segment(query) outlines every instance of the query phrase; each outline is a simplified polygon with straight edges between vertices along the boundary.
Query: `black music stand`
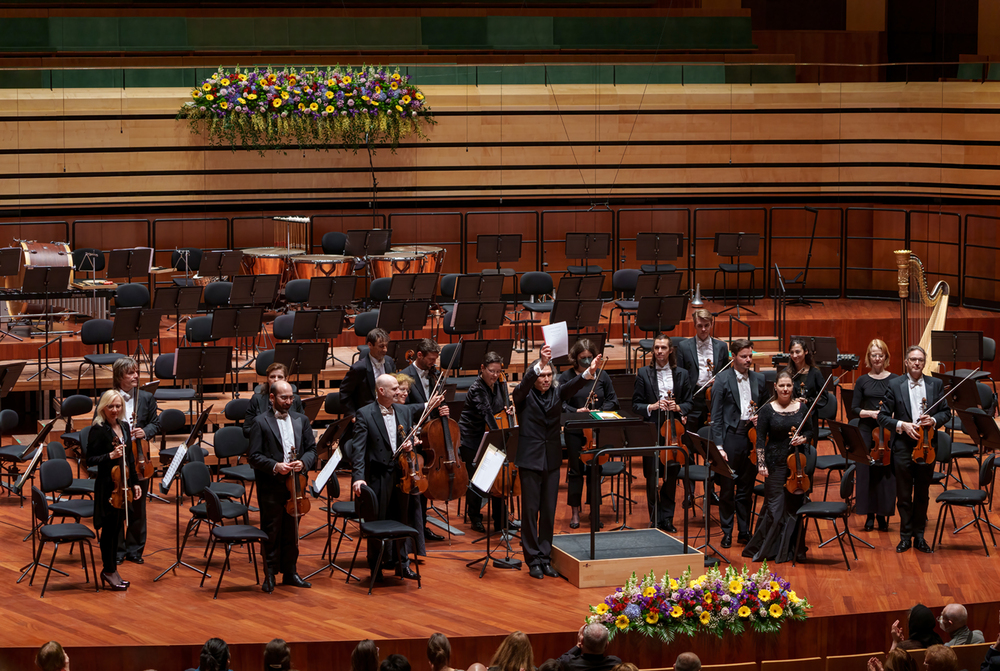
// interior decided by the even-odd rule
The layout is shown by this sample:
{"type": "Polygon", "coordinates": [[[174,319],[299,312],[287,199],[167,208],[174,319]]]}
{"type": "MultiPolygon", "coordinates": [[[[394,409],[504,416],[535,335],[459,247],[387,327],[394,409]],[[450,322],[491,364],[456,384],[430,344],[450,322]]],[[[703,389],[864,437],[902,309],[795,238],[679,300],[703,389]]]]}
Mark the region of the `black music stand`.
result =
{"type": "MultiPolygon", "coordinates": [[[[23,250],[21,247],[0,248],[0,277],[14,277],[20,274],[22,264],[23,250]]],[[[11,326],[12,318],[8,316],[6,320],[7,325],[7,329],[0,332],[0,342],[5,337],[9,336],[20,342],[24,342],[22,338],[11,332],[11,326]]]]}
{"type": "Polygon", "coordinates": [[[503,298],[503,292],[504,275],[465,274],[457,276],[455,286],[453,299],[457,302],[501,302],[503,298]]]}
{"type": "Polygon", "coordinates": [[[493,235],[479,234],[476,242],[477,252],[477,261],[481,263],[496,263],[496,269],[483,269],[482,274],[495,274],[503,276],[516,276],[513,268],[501,268],[501,262],[516,263],[521,259],[522,234],[507,234],[493,235]]]}
{"type": "MultiPolygon", "coordinates": [[[[73,269],[68,266],[29,266],[24,269],[24,277],[21,289],[23,293],[43,294],[43,330],[46,340],[53,334],[69,334],[73,331],[61,331],[57,332],[52,330],[51,294],[68,291],[70,287],[70,279],[73,269]]],[[[47,349],[46,352],[46,370],[53,370],[47,366],[47,349]]]]}
{"type": "Polygon", "coordinates": [[[604,274],[588,274],[590,275],[563,276],[560,280],[555,295],[558,299],[591,300],[599,300],[604,281],[604,274]]]}
{"type": "Polygon", "coordinates": [[[317,379],[319,374],[325,367],[329,344],[325,342],[311,342],[305,343],[294,342],[290,343],[276,343],[275,348],[274,362],[283,364],[287,367],[289,380],[293,375],[297,375],[297,381],[304,375],[312,376],[312,387],[314,394],[317,387],[317,379]]]}
{"type": "Polygon", "coordinates": [[[435,273],[398,273],[391,277],[388,295],[391,300],[407,300],[412,301],[419,300],[432,301],[436,292],[439,275],[435,273]]]}
{"type": "Polygon", "coordinates": [[[405,360],[407,363],[411,363],[421,343],[421,339],[413,338],[407,339],[389,340],[387,348],[387,356],[390,356],[396,364],[397,370],[401,370],[404,366],[402,362],[405,360]],[[411,354],[411,358],[407,358],[407,354],[411,354]]]}
{"type": "Polygon", "coordinates": [[[686,296],[649,296],[639,298],[636,320],[637,327],[641,330],[654,333],[663,333],[673,330],[680,322],[684,320],[688,301],[686,296]]]}
{"type": "MultiPolygon", "coordinates": [[[[739,319],[741,305],[739,301],[740,295],[741,255],[758,256],[761,236],[757,233],[740,233],[716,233],[714,243],[714,252],[719,256],[736,257],[736,292],[735,305],[721,310],[718,315],[734,309],[739,319]]],[[[759,314],[744,306],[745,310],[751,314],[755,315],[759,314]]],[[[752,281],[754,271],[750,270],[751,279],[752,281]]]]}
{"type": "Polygon", "coordinates": [[[346,232],[345,255],[361,258],[377,255],[382,255],[389,251],[391,242],[391,229],[354,229],[346,232]]]}
{"type": "MultiPolygon", "coordinates": [[[[689,443],[694,451],[703,458],[704,464],[708,470],[706,479],[704,483],[703,508],[705,543],[695,549],[700,550],[705,549],[705,565],[714,564],[718,561],[709,558],[709,550],[727,564],[731,564],[728,558],[712,545],[710,539],[711,504],[713,473],[716,473],[730,480],[734,479],[735,475],[719,448],[709,440],[703,438],[696,432],[689,432],[685,434],[689,439],[689,443]]],[[[689,484],[693,492],[693,483],[689,484]]]]}
{"type": "Polygon", "coordinates": [[[141,341],[150,340],[150,349],[148,355],[148,370],[152,375],[153,359],[153,343],[159,336],[160,321],[162,313],[158,310],[139,307],[117,308],[112,329],[112,342],[129,342],[134,340],[137,344],[134,355],[139,361],[147,358],[142,356],[145,352],[141,341]]]}
{"type": "Polygon", "coordinates": [[[408,333],[412,333],[423,328],[427,321],[427,316],[430,309],[430,301],[387,300],[380,303],[377,326],[390,333],[397,332],[403,332],[404,336],[408,333]]]}
{"type": "Polygon", "coordinates": [[[202,293],[202,286],[175,286],[156,288],[152,306],[154,310],[160,310],[166,314],[175,314],[176,322],[172,328],[176,328],[176,338],[175,347],[180,347],[180,332],[181,314],[192,314],[197,313],[202,293]]]}
{"type": "MultiPolygon", "coordinates": [[[[494,567],[504,569],[521,569],[522,561],[512,556],[510,536],[506,528],[497,530],[493,524],[490,529],[482,538],[472,541],[475,543],[486,540],[486,554],[482,557],[466,564],[467,568],[483,562],[480,575],[482,579],[491,560],[494,567]],[[490,541],[494,534],[500,534],[501,543],[506,549],[506,556],[502,558],[493,556],[490,541]]],[[[486,432],[473,463],[477,468],[488,445],[492,445],[505,454],[505,465],[514,462],[517,452],[519,427],[486,432]]],[[[493,483],[483,491],[474,485],[470,477],[469,489],[487,501],[487,519],[492,519],[492,496],[490,492],[493,483]]],[[[513,484],[505,481],[512,469],[501,468],[498,475],[502,480],[502,489],[510,493],[508,498],[512,498],[513,484]]],[[[510,510],[510,500],[504,504],[510,510]]],[[[504,528],[508,521],[504,520],[504,528]]]]}
{"type": "Polygon", "coordinates": [[[790,298],[786,300],[787,305],[804,305],[811,308],[812,304],[818,304],[822,305],[823,301],[809,299],[805,298],[805,293],[807,278],[811,263],[812,252],[816,236],[819,212],[820,210],[806,206],[805,210],[814,214],[814,217],[805,266],[803,271],[787,282],[788,285],[799,285],[799,298],[790,298]]]}
{"type": "Polygon", "coordinates": [[[674,261],[681,257],[683,248],[683,237],[680,233],[638,232],[636,236],[636,260],[652,260],[653,264],[641,264],[640,268],[644,273],[671,272],[676,271],[676,266],[668,263],[661,265],[659,261],[674,261]]]}
{"type": "Polygon", "coordinates": [[[462,341],[459,350],[459,357],[458,370],[479,371],[486,354],[491,351],[499,355],[502,360],[502,367],[507,368],[510,364],[513,351],[514,339],[470,339],[462,341]]]}
{"type": "MultiPolygon", "coordinates": [[[[243,369],[250,367],[256,359],[257,345],[257,337],[263,327],[264,306],[245,306],[219,307],[212,311],[212,326],[209,340],[217,341],[227,338],[237,338],[237,347],[233,348],[234,358],[234,368],[243,369]],[[247,354],[254,353],[242,367],[238,365],[241,340],[247,354]],[[252,349],[249,343],[253,342],[252,349]]],[[[238,397],[239,393],[234,379],[234,397],[238,397]]]]}
{"type": "Polygon", "coordinates": [[[455,303],[452,312],[452,326],[458,333],[475,333],[480,336],[486,330],[501,328],[506,312],[506,302],[476,302],[455,303]]]}
{"type": "Polygon", "coordinates": [[[330,358],[345,365],[350,365],[333,355],[334,339],[342,334],[345,317],[344,309],[334,309],[332,310],[299,310],[294,312],[292,331],[292,339],[297,341],[302,340],[330,340],[330,358]]]}
{"type": "Polygon", "coordinates": [[[233,279],[230,297],[230,305],[261,305],[268,306],[273,305],[277,297],[281,276],[276,274],[269,275],[238,275],[233,279]]]}
{"type": "MultiPolygon", "coordinates": [[[[34,484],[34,474],[42,460],[43,451],[42,444],[57,420],[53,418],[21,453],[22,460],[30,452],[34,453],[28,461],[24,472],[9,489],[23,499],[23,489],[30,478],[32,488],[34,484]]],[[[38,563],[38,558],[36,558],[35,533],[37,526],[33,524],[29,535],[32,540],[32,561],[22,568],[22,573],[16,582],[20,583],[32,568],[37,565],[64,575],[69,575],[64,572],[44,564],[38,563]]],[[[95,584],[97,577],[95,575],[95,584]]]]}
{"type": "Polygon", "coordinates": [[[312,277],[310,281],[307,303],[310,307],[316,308],[349,306],[353,303],[357,287],[357,277],[352,275],[340,277],[312,277]]]}
{"type": "Polygon", "coordinates": [[[243,254],[242,250],[209,250],[204,252],[199,267],[198,275],[203,278],[211,278],[234,277],[240,275],[242,268],[242,260],[243,254]]]}
{"type": "Polygon", "coordinates": [[[232,348],[219,346],[179,347],[175,350],[174,366],[174,378],[179,379],[195,379],[197,388],[197,402],[199,414],[204,409],[204,396],[203,391],[205,379],[220,378],[224,380],[232,371],[232,348]]]}
{"type": "Polygon", "coordinates": [[[555,324],[562,321],[566,322],[568,331],[580,331],[584,329],[591,329],[599,327],[603,301],[599,300],[582,300],[557,298],[553,303],[550,319],[550,324],[555,324]]]}
{"type": "Polygon", "coordinates": [[[134,276],[149,275],[152,267],[154,249],[147,247],[139,247],[130,249],[115,249],[110,251],[107,266],[106,278],[126,278],[130,284],[134,276]]]}
{"type": "MultiPolygon", "coordinates": [[[[647,445],[655,442],[655,429],[651,423],[645,423],[641,417],[628,417],[621,419],[595,419],[587,413],[564,414],[560,417],[566,430],[576,430],[593,429],[593,443],[596,449],[600,449],[602,445],[620,445],[624,448],[634,445],[647,445]],[[602,430],[604,437],[600,438],[602,430]]],[[[593,532],[600,528],[600,508],[602,497],[600,490],[600,476],[594,475],[586,481],[585,486],[590,487],[590,524],[593,532]]],[[[627,520],[627,506],[622,505],[622,525],[615,530],[628,529],[627,520]]],[[[591,461],[591,468],[600,468],[596,461],[591,461]]],[[[631,477],[630,472],[626,471],[625,478],[631,477]]]]}
{"type": "Polygon", "coordinates": [[[680,294],[680,286],[682,278],[682,274],[678,272],[664,272],[660,273],[642,273],[637,280],[635,295],[637,300],[644,297],[657,296],[675,296],[680,294]]]}
{"type": "MultiPolygon", "coordinates": [[[[28,465],[24,473],[15,478],[12,484],[6,484],[0,483],[1,486],[18,495],[23,508],[23,487],[27,479],[31,478],[33,485],[34,469],[38,464],[29,463],[37,459],[33,456],[29,461],[28,465]]],[[[29,444],[25,446],[17,457],[19,462],[23,461],[34,449],[40,448],[50,432],[57,419],[50,420],[29,444]]],[[[16,462],[11,473],[13,475],[17,474],[16,462]]]]}
{"type": "Polygon", "coordinates": [[[582,267],[567,266],[567,273],[572,274],[597,274],[604,271],[600,266],[590,266],[588,261],[604,259],[608,257],[610,250],[610,233],[580,233],[572,232],[566,234],[565,247],[565,257],[574,258],[582,260],[582,267]],[[575,272],[578,267],[580,272],[575,272]]]}
{"type": "MultiPolygon", "coordinates": [[[[958,361],[969,362],[983,362],[983,331],[932,331],[929,356],[932,360],[944,362],[951,361],[953,374],[956,370],[958,361]]],[[[985,371],[981,371],[972,378],[976,379],[988,377],[989,373],[985,371]]]]}
{"type": "Polygon", "coordinates": [[[27,361],[17,361],[13,362],[0,364],[0,399],[5,398],[13,388],[26,365],[27,361]]]}

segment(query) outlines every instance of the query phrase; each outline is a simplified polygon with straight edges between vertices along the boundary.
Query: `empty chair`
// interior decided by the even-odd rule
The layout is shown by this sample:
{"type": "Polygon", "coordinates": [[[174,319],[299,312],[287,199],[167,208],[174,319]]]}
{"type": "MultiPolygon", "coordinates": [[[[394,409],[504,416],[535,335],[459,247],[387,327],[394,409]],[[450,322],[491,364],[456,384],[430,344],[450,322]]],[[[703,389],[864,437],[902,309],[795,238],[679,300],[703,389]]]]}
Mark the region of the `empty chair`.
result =
{"type": "Polygon", "coordinates": [[[64,398],[60,405],[60,415],[66,422],[66,431],[59,436],[67,450],[74,450],[78,452],[78,456],[83,456],[80,446],[80,432],[74,431],[72,417],[86,415],[92,412],[94,407],[93,400],[88,396],[75,394],[64,398]]]}
{"type": "Polygon", "coordinates": [[[205,569],[202,574],[201,584],[203,587],[217,543],[221,542],[225,544],[225,561],[219,572],[219,580],[216,587],[213,598],[217,598],[225,572],[231,569],[230,559],[232,546],[236,544],[246,544],[254,566],[256,584],[260,584],[257,556],[253,546],[255,542],[261,546],[267,539],[267,535],[259,528],[244,524],[224,526],[224,517],[222,509],[222,503],[216,493],[207,487],[202,494],[205,503],[207,519],[214,524],[210,536],[210,547],[205,569]]]}
{"type": "MultiPolygon", "coordinates": [[[[196,396],[196,391],[188,387],[168,387],[160,385],[154,394],[154,398],[158,401],[189,401],[189,413],[192,408],[192,403],[196,396]]],[[[159,354],[154,363],[154,375],[158,380],[171,381],[177,380],[173,373],[175,353],[159,354]]]]}
{"type": "MultiPolygon", "coordinates": [[[[95,480],[91,478],[74,478],[69,486],[60,488],[60,491],[68,496],[86,496],[93,497],[95,489],[95,480]]],[[[46,456],[49,461],[56,460],[67,461],[65,450],[62,444],[57,441],[49,442],[46,448],[46,456]]],[[[85,455],[86,449],[85,439],[81,435],[81,446],[85,455]]]]}
{"type": "MultiPolygon", "coordinates": [[[[377,567],[381,566],[387,542],[403,541],[407,538],[412,538],[415,544],[419,532],[414,528],[394,520],[379,520],[378,502],[374,491],[366,485],[361,485],[360,494],[355,501],[357,512],[360,518],[360,533],[352,562],[352,566],[356,564],[357,556],[363,540],[371,538],[378,541],[380,546],[379,555],[375,565],[376,569],[372,569],[368,593],[371,595],[377,573],[377,567]]],[[[418,566],[417,572],[418,590],[421,586],[421,580],[418,566]]],[[[349,582],[352,575],[348,575],[345,582],[349,582]]]]}
{"type": "Polygon", "coordinates": [[[344,255],[347,242],[347,234],[340,232],[332,231],[324,234],[321,239],[321,245],[324,254],[331,255],[344,255]]]}
{"type": "Polygon", "coordinates": [[[293,312],[276,317],[272,325],[272,332],[275,339],[285,341],[292,340],[294,320],[295,316],[293,312]]]}
{"type": "MultiPolygon", "coordinates": [[[[817,457],[816,466],[817,471],[826,471],[823,500],[826,500],[831,477],[834,471],[842,472],[848,467],[847,459],[835,451],[833,455],[822,455],[817,457]]],[[[835,418],[838,407],[835,394],[831,392],[825,392],[828,402],[821,408],[817,407],[814,411],[820,420],[829,420],[835,418]]],[[[830,438],[830,429],[820,427],[816,442],[830,438]]]]}
{"type": "Polygon", "coordinates": [[[203,253],[199,248],[188,248],[181,248],[173,251],[171,255],[171,267],[175,268],[177,271],[185,273],[185,277],[174,277],[173,281],[176,285],[189,287],[196,286],[194,280],[190,275],[198,274],[203,253]]]}
{"type": "Polygon", "coordinates": [[[238,398],[227,401],[224,411],[224,415],[227,421],[236,423],[237,425],[243,422],[247,409],[250,403],[250,399],[246,398],[238,398]]]}
{"type": "MultiPolygon", "coordinates": [[[[167,436],[187,435],[188,432],[186,427],[187,421],[185,414],[181,411],[177,409],[170,408],[163,411],[160,416],[160,424],[161,446],[159,452],[159,457],[162,464],[167,465],[173,460],[179,447],[167,447],[167,436]]],[[[208,455],[207,449],[201,448],[203,459],[208,455]]]]}
{"type": "Polygon", "coordinates": [[[204,300],[206,307],[211,308],[229,306],[232,287],[232,283],[224,281],[215,281],[205,286],[204,295],[204,300]]]}
{"type": "MultiPolygon", "coordinates": [[[[205,490],[212,484],[211,478],[208,468],[202,461],[189,461],[180,468],[181,482],[181,488],[184,496],[203,498],[205,490]]],[[[201,522],[208,519],[206,502],[202,501],[188,509],[191,514],[183,536],[179,556],[182,556],[188,537],[199,527],[201,522]]],[[[220,514],[223,519],[231,519],[242,518],[245,525],[248,521],[248,508],[244,504],[226,500],[221,500],[220,505],[220,514]]]]}
{"type": "Polygon", "coordinates": [[[89,582],[89,576],[87,572],[84,542],[90,549],[91,571],[94,577],[95,591],[99,591],[98,576],[94,562],[92,541],[97,537],[92,530],[80,523],[49,524],[49,509],[44,493],[36,487],[32,487],[32,513],[34,521],[32,532],[33,544],[36,539],[39,544],[34,552],[34,559],[29,586],[33,585],[34,577],[41,560],[42,552],[46,543],[54,543],[53,555],[48,563],[46,575],[39,598],[43,597],[54,565],[59,546],[63,543],[79,543],[81,562],[83,566],[86,581],[89,582]]]}
{"type": "Polygon", "coordinates": [[[39,469],[39,487],[43,493],[54,495],[55,500],[49,507],[49,512],[52,517],[72,517],[77,523],[86,517],[91,519],[94,515],[95,502],[91,499],[74,499],[60,500],[58,495],[71,486],[74,480],[72,470],[68,462],[64,459],[51,459],[42,463],[39,469]]]}
{"type": "Polygon", "coordinates": [[[129,307],[148,307],[150,298],[149,291],[145,285],[136,283],[130,283],[117,286],[115,301],[116,307],[122,308],[129,307]]]}
{"type": "MultiPolygon", "coordinates": [[[[0,447],[0,473],[7,478],[8,489],[13,485],[20,472],[19,465],[30,459],[31,455],[21,456],[26,446],[17,443],[0,447]]],[[[12,434],[19,424],[19,418],[15,410],[5,409],[0,412],[0,435],[6,436],[12,434]]]]}
{"type": "Polygon", "coordinates": [[[214,342],[219,339],[212,336],[213,319],[213,315],[203,315],[190,318],[186,324],[185,338],[189,344],[198,344],[210,342],[214,342]]]}
{"type": "Polygon", "coordinates": [[[308,302],[311,280],[309,279],[295,279],[288,282],[285,287],[285,298],[287,303],[304,304],[308,302]]]}
{"type": "Polygon", "coordinates": [[[249,505],[255,483],[255,473],[252,467],[247,463],[239,463],[246,454],[249,447],[249,441],[243,434],[241,427],[235,426],[226,426],[217,430],[214,437],[214,449],[216,458],[226,463],[220,465],[218,471],[220,478],[237,481],[244,488],[249,487],[243,498],[243,502],[249,505]],[[235,464],[230,464],[231,460],[235,460],[235,464]]]}
{"type": "Polygon", "coordinates": [[[832,522],[848,571],[851,569],[842,537],[846,535],[850,543],[855,560],[858,559],[851,534],[848,527],[848,520],[853,510],[855,466],[853,464],[844,471],[840,485],[840,495],[843,501],[810,501],[801,506],[795,513],[798,519],[799,531],[796,551],[793,557],[793,567],[801,554],[807,529],[808,520],[827,520],[832,522]],[[844,525],[843,532],[839,531],[837,520],[842,520],[844,525]]]}
{"type": "Polygon", "coordinates": [[[380,303],[389,299],[389,293],[391,285],[391,277],[373,279],[371,283],[369,293],[370,298],[375,302],[380,303]]]}
{"type": "Polygon", "coordinates": [[[979,471],[979,489],[969,489],[963,488],[943,491],[935,500],[940,505],[939,512],[932,540],[932,551],[936,550],[938,543],[943,543],[944,529],[946,522],[946,514],[956,507],[962,507],[972,509],[974,516],[972,521],[978,530],[987,558],[989,553],[983,533],[981,523],[985,522],[995,548],[996,540],[987,514],[985,505],[994,476],[995,454],[990,454],[984,459],[979,471]]]}
{"type": "Polygon", "coordinates": [[[102,348],[106,348],[113,343],[113,321],[106,319],[90,319],[82,325],[80,332],[81,341],[84,345],[97,347],[95,353],[85,355],[78,369],[77,390],[79,390],[84,366],[91,365],[95,398],[98,393],[98,388],[96,376],[98,366],[103,367],[110,366],[125,355],[120,353],[110,352],[101,352],[102,348]]]}

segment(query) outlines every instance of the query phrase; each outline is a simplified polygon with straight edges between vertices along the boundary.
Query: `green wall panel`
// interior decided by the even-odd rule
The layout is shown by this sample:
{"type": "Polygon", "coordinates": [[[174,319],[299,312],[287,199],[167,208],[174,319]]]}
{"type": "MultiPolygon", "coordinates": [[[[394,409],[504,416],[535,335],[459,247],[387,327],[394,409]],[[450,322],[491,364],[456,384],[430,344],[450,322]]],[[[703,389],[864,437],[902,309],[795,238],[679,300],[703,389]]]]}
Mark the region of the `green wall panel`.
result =
{"type": "Polygon", "coordinates": [[[465,48],[489,48],[488,33],[488,22],[487,17],[425,17],[420,20],[422,41],[429,47],[438,49],[465,48]]]}
{"type": "Polygon", "coordinates": [[[374,17],[370,18],[358,18],[354,20],[356,28],[356,42],[359,47],[370,46],[408,48],[418,47],[422,46],[421,35],[421,21],[417,18],[404,17],[400,18],[384,17],[374,17]]]}
{"type": "Polygon", "coordinates": [[[0,44],[4,50],[31,50],[47,48],[49,39],[49,30],[47,18],[1,18],[0,23],[0,44]]]}
{"type": "Polygon", "coordinates": [[[49,44],[54,48],[62,50],[116,50],[120,49],[119,36],[119,20],[115,17],[54,17],[49,20],[49,44]]]}
{"type": "Polygon", "coordinates": [[[186,41],[188,46],[193,49],[244,49],[252,47],[255,42],[255,33],[254,18],[187,18],[186,23],[186,41]]]}
{"type": "Polygon", "coordinates": [[[19,71],[0,71],[0,88],[49,88],[51,84],[51,72],[48,70],[21,70],[19,71]]]}
{"type": "Polygon", "coordinates": [[[648,84],[682,84],[683,65],[617,65],[615,69],[615,83],[620,85],[637,84],[643,85],[648,84]]]}
{"type": "Polygon", "coordinates": [[[123,69],[108,69],[104,70],[90,69],[82,70],[52,70],[51,75],[52,87],[57,88],[121,88],[123,84],[123,69]]]}
{"type": "Polygon", "coordinates": [[[546,67],[547,84],[554,85],[581,84],[591,84],[598,83],[611,85],[614,81],[614,65],[588,65],[574,66],[550,65],[546,67]]]}
{"type": "Polygon", "coordinates": [[[121,45],[124,49],[141,51],[171,49],[188,49],[186,19],[181,17],[122,17],[120,21],[120,39],[121,45]]]}
{"type": "Polygon", "coordinates": [[[497,48],[524,49],[551,49],[555,47],[553,36],[553,17],[529,17],[491,16],[487,18],[488,34],[487,43],[497,48]]]}

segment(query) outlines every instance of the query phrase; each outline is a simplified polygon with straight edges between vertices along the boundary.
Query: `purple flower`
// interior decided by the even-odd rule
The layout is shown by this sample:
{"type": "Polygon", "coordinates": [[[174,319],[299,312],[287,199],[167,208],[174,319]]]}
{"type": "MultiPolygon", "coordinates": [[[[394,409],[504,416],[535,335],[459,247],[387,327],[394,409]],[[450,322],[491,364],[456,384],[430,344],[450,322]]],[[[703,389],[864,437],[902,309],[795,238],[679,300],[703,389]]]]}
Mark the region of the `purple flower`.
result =
{"type": "Polygon", "coordinates": [[[633,603],[626,606],[623,612],[629,619],[631,621],[638,621],[642,619],[641,610],[638,605],[633,603]]]}

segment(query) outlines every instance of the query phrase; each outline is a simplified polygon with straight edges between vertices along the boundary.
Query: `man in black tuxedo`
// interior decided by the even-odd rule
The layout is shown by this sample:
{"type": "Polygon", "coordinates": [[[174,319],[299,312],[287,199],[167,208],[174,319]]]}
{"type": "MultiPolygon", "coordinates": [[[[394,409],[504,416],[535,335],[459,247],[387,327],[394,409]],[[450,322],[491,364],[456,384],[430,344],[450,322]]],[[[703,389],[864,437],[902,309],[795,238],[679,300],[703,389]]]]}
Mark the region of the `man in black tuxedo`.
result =
{"type": "MultiPolygon", "coordinates": [[[[378,503],[379,519],[390,519],[411,525],[409,497],[396,486],[401,477],[396,450],[411,451],[414,445],[412,441],[403,442],[424,409],[424,405],[405,405],[394,402],[399,383],[392,375],[384,374],[376,380],[376,402],[367,405],[359,410],[356,417],[351,453],[353,485],[355,496],[360,495],[362,485],[372,488],[378,503]]],[[[407,539],[398,555],[397,576],[416,579],[417,575],[410,567],[409,557],[414,548],[412,540],[407,539]]],[[[367,548],[367,557],[370,570],[381,575],[381,567],[377,566],[379,551],[379,542],[370,539],[367,548]]],[[[432,398],[430,405],[432,409],[441,403],[443,395],[432,398]]],[[[395,553],[390,551],[390,561],[395,553]]]]}
{"type": "Polygon", "coordinates": [[[706,384],[713,376],[719,374],[729,361],[729,352],[725,342],[713,337],[714,316],[708,310],[699,309],[694,312],[692,317],[696,330],[696,337],[682,340],[677,346],[677,365],[688,372],[688,379],[692,389],[692,406],[687,418],[686,430],[696,432],[707,422],[707,406],[705,390],[695,396],[694,391],[706,384]]]}
{"type": "MultiPolygon", "coordinates": [[[[661,426],[670,413],[684,421],[692,407],[692,390],[687,371],[678,365],[675,350],[669,337],[661,333],[654,337],[653,362],[637,371],[632,399],[634,412],[646,420],[661,426]]],[[[668,452],[669,461],[664,471],[664,481],[659,493],[659,503],[655,517],[653,504],[656,495],[659,455],[643,455],[643,467],[646,480],[647,498],[650,516],[650,527],[657,526],[661,529],[672,533],[677,531],[672,521],[675,508],[676,480],[681,467],[668,452]]]]}
{"type": "MultiPolygon", "coordinates": [[[[270,402],[270,388],[274,383],[287,379],[287,367],[281,363],[272,363],[267,367],[266,372],[267,381],[261,384],[252,397],[245,413],[243,428],[244,437],[249,438],[251,426],[259,415],[273,411],[270,402]]],[[[305,414],[300,397],[294,393],[295,388],[293,384],[294,399],[291,411],[301,414],[305,414]]]]}
{"type": "Polygon", "coordinates": [[[381,328],[375,328],[366,335],[366,343],[369,349],[368,355],[360,357],[349,369],[341,383],[339,392],[341,406],[345,415],[353,417],[362,408],[376,400],[376,381],[379,376],[396,372],[396,367],[392,358],[387,355],[389,334],[381,328]]]}
{"type": "Polygon", "coordinates": [[[750,403],[758,405],[763,402],[765,380],[763,375],[752,370],[752,344],[749,340],[737,339],[732,342],[730,349],[734,358],[732,367],[718,375],[713,385],[711,415],[711,437],[714,444],[722,449],[728,464],[735,474],[735,480],[719,477],[720,491],[720,523],[723,534],[721,544],[723,548],[731,547],[734,511],[738,528],[738,542],[745,545],[750,539],[751,494],[757,470],[751,459],[751,451],[756,447],[750,444],[748,433],[751,424],[756,425],[756,415],[750,403]]]}
{"type": "MultiPolygon", "coordinates": [[[[134,440],[147,440],[158,434],[160,430],[158,406],[153,394],[137,388],[139,371],[138,363],[131,357],[126,356],[115,361],[112,366],[113,384],[125,400],[122,418],[132,427],[131,435],[134,440]]],[[[129,504],[129,524],[127,529],[119,534],[117,553],[117,561],[120,565],[125,560],[140,564],[144,563],[142,556],[146,542],[147,530],[146,502],[148,495],[150,480],[145,478],[139,482],[143,495],[129,504]]],[[[148,452],[144,456],[150,458],[148,452]]]]}
{"type": "Polygon", "coordinates": [[[512,398],[520,426],[518,449],[514,462],[518,469],[521,486],[522,518],[521,537],[523,551],[531,577],[541,579],[545,575],[558,578],[558,573],[550,564],[550,559],[562,456],[560,435],[562,404],[580,390],[587,380],[592,380],[599,368],[602,356],[597,354],[588,369],[568,383],[555,387],[551,364],[551,348],[547,345],[541,348],[539,360],[529,367],[512,393],[512,398]]]}
{"type": "Polygon", "coordinates": [[[914,546],[922,552],[930,553],[931,549],[924,537],[929,499],[929,487],[933,478],[934,463],[915,462],[912,453],[917,443],[921,426],[929,430],[945,424],[951,416],[945,399],[935,407],[933,415],[929,416],[924,411],[941,400],[944,394],[943,381],[923,374],[926,358],[926,352],[919,346],[912,346],[907,349],[904,365],[907,374],[893,379],[889,383],[878,420],[881,426],[896,431],[892,443],[892,456],[896,478],[897,506],[900,517],[900,541],[896,549],[900,554],[914,546]]]}
{"type": "Polygon", "coordinates": [[[247,459],[255,473],[261,526],[268,538],[264,546],[266,569],[262,590],[269,593],[275,589],[275,576],[279,569],[283,574],[282,584],[307,588],[312,586],[297,574],[298,542],[295,519],[285,511],[285,506],[291,495],[287,486],[287,477],[312,469],[317,459],[315,437],[308,418],[304,415],[290,411],[294,398],[291,385],[286,381],[280,381],[272,386],[270,402],[274,411],[258,416],[251,429],[247,459]]]}
{"type": "Polygon", "coordinates": [[[621,663],[621,659],[615,656],[605,654],[609,639],[609,633],[606,627],[597,623],[583,625],[578,633],[577,645],[558,658],[562,665],[563,671],[610,671],[621,663]]]}

